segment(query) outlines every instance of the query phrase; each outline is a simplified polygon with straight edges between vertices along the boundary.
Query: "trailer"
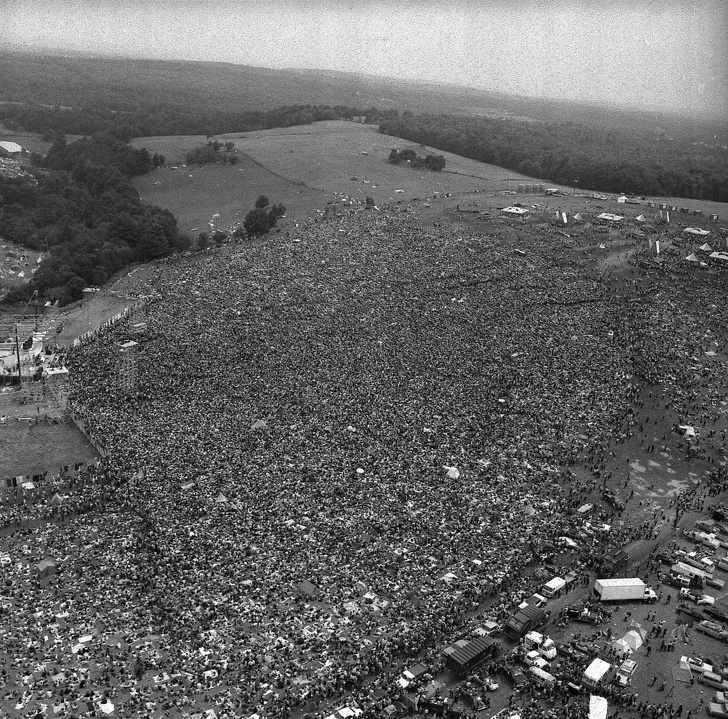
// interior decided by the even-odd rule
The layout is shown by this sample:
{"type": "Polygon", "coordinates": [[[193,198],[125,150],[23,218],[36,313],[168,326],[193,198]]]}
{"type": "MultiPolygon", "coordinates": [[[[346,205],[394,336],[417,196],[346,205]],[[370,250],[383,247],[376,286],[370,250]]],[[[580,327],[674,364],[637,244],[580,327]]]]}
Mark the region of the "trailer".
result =
{"type": "Polygon", "coordinates": [[[477,666],[484,661],[494,658],[498,655],[500,646],[497,641],[490,637],[489,636],[479,637],[460,646],[447,655],[447,666],[454,671],[457,676],[465,674],[477,666]]]}
{"type": "Polygon", "coordinates": [[[594,592],[601,601],[612,601],[616,602],[635,601],[654,602],[657,600],[657,596],[653,590],[649,587],[640,578],[619,578],[613,579],[595,579],[594,592]]]}
{"type": "Polygon", "coordinates": [[[516,641],[529,631],[545,624],[550,616],[550,612],[528,605],[518,611],[508,619],[503,630],[505,635],[516,641]]]}

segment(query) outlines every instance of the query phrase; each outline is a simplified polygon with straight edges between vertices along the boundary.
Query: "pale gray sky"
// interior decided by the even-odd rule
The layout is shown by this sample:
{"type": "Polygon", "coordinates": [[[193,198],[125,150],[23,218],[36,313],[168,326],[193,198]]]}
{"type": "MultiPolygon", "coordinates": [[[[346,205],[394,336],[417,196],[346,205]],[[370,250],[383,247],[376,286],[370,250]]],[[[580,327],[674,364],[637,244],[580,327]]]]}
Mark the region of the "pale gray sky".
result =
{"type": "Polygon", "coordinates": [[[612,0],[532,0],[430,1],[240,0],[12,0],[3,7],[0,42],[22,43],[29,47],[47,47],[168,59],[215,60],[268,67],[333,69],[428,81],[443,81],[520,94],[677,109],[728,115],[728,3],[723,0],[612,0]]]}

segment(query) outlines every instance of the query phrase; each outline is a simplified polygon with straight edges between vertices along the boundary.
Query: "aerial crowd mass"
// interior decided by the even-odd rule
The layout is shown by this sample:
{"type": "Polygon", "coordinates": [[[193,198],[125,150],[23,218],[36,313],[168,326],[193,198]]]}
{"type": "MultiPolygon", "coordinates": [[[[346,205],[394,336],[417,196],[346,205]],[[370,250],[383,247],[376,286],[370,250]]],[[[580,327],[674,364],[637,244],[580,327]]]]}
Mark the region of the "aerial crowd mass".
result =
{"type": "MultiPolygon", "coordinates": [[[[66,355],[72,378],[71,406],[106,457],[86,473],[83,490],[60,505],[2,505],[1,551],[32,566],[51,557],[58,569],[48,581],[8,570],[1,597],[4,656],[0,666],[0,691],[15,716],[36,717],[41,706],[55,707],[53,716],[177,717],[326,716],[331,706],[351,706],[373,718],[398,695],[397,678],[415,660],[435,675],[445,666],[441,650],[486,616],[500,622],[540,584],[532,569],[553,556],[583,520],[577,511],[613,478],[606,468],[614,445],[648,432],[636,418],[645,380],[662,383],[662,402],[674,408],[684,424],[701,428],[701,439],[685,452],[710,463],[725,450],[725,429],[715,431],[727,389],[707,373],[697,374],[689,359],[710,349],[712,340],[692,320],[678,290],[644,288],[638,262],[617,278],[608,267],[563,250],[562,238],[546,225],[534,232],[539,241],[519,252],[494,229],[435,225],[404,204],[299,225],[264,240],[157,264],[138,348],[136,392],[126,398],[119,390],[119,328],[112,328],[66,355]]],[[[600,516],[614,531],[583,537],[569,562],[584,582],[601,555],[631,539],[654,536],[674,517],[656,512],[638,527],[623,526],[615,507],[600,516]]],[[[523,716],[584,717],[584,702],[552,688],[548,711],[529,694],[513,694],[523,716]]],[[[696,283],[689,312],[712,311],[716,325],[728,326],[724,291],[696,283]]],[[[725,489],[726,472],[716,466],[710,491],[725,489]]]]}

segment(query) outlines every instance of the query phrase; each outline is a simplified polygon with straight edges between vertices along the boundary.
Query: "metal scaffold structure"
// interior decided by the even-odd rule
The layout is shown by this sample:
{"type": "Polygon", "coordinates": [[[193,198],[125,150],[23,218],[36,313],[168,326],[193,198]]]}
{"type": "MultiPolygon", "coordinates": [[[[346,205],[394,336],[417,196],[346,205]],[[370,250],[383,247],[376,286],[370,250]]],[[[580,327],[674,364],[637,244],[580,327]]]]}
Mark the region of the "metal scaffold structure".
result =
{"type": "Polygon", "coordinates": [[[119,352],[118,377],[118,384],[120,392],[127,396],[132,396],[137,393],[138,385],[138,343],[134,341],[130,340],[120,345],[119,352]]]}
{"type": "Polygon", "coordinates": [[[48,404],[48,408],[51,413],[56,416],[65,415],[68,408],[68,396],[69,374],[68,368],[63,367],[58,368],[52,368],[45,370],[42,380],[44,385],[44,399],[48,404]]]}

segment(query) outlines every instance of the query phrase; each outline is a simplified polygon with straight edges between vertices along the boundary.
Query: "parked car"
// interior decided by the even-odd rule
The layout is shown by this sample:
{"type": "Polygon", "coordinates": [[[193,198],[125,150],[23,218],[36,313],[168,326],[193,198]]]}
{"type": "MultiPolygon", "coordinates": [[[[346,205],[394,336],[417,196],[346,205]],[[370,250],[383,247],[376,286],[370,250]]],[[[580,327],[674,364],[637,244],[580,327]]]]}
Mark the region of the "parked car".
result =
{"type": "Polygon", "coordinates": [[[655,559],[656,559],[662,563],[670,565],[674,564],[674,554],[664,550],[659,552],[655,555],[655,559]]]}
{"type": "Polygon", "coordinates": [[[686,615],[699,620],[703,620],[707,618],[704,613],[701,609],[685,604],[679,604],[677,608],[676,607],[676,612],[685,614],[686,615]]]}
{"type": "Polygon", "coordinates": [[[380,715],[382,719],[398,719],[405,716],[407,713],[407,709],[404,704],[398,701],[394,701],[383,709],[380,715]]]}
{"type": "Polygon", "coordinates": [[[704,633],[724,641],[728,641],[728,631],[722,625],[717,622],[709,620],[704,620],[696,624],[695,628],[704,633]]]}
{"type": "Polygon", "coordinates": [[[687,663],[692,672],[699,674],[707,672],[712,673],[714,670],[713,665],[707,663],[701,658],[697,656],[682,656],[680,661],[687,663]]]}
{"type": "Polygon", "coordinates": [[[705,580],[706,585],[710,586],[719,590],[723,590],[725,586],[725,582],[723,580],[717,579],[712,576],[708,575],[705,580]]]}
{"type": "Polygon", "coordinates": [[[728,621],[728,608],[717,604],[715,604],[708,607],[704,610],[706,614],[723,621],[728,621]]]}
{"type": "Polygon", "coordinates": [[[518,688],[527,683],[527,679],[523,671],[513,664],[504,664],[499,667],[499,671],[503,672],[514,687],[518,688]]]}
{"type": "Polygon", "coordinates": [[[716,702],[710,702],[708,705],[708,713],[710,717],[728,718],[728,711],[726,708],[725,704],[720,703],[716,702]]]}
{"type": "Polygon", "coordinates": [[[495,691],[499,689],[499,684],[492,677],[488,676],[484,680],[484,687],[489,691],[495,691]]]}

